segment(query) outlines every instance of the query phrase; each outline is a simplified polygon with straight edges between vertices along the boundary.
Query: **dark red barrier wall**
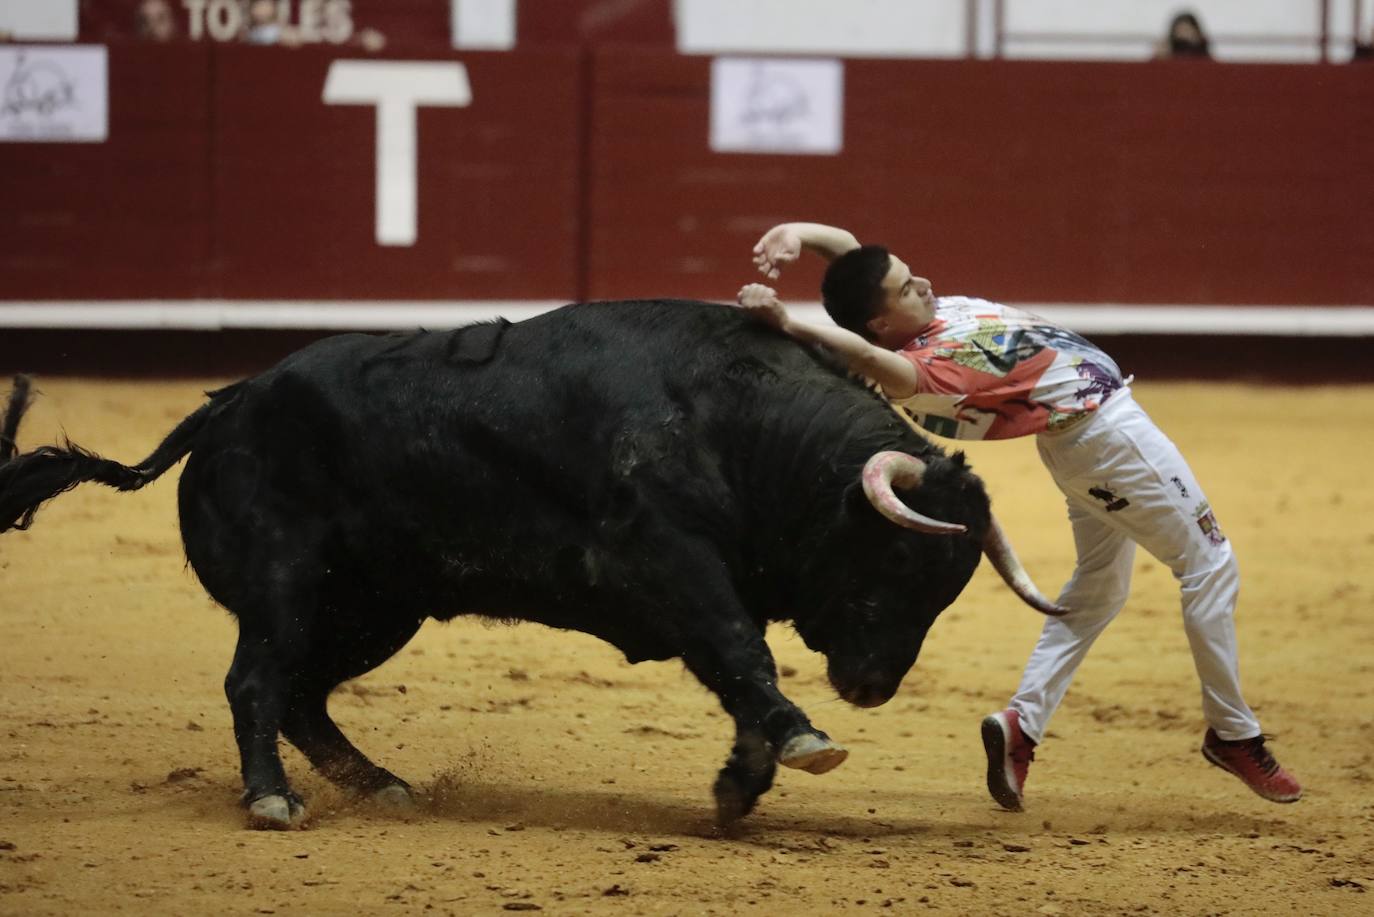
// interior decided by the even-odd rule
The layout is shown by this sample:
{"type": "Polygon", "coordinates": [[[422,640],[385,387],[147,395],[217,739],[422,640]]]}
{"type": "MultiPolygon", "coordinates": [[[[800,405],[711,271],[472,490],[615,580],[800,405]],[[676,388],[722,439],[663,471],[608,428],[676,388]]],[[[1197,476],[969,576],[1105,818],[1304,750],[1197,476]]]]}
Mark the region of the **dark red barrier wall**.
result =
{"type": "Polygon", "coordinates": [[[521,48],[529,43],[576,43],[594,45],[610,42],[657,45],[661,51],[672,52],[676,35],[672,4],[663,0],[558,0],[551,2],[536,0],[532,3],[527,0],[517,11],[517,38],[521,48]]]}
{"type": "MultiPolygon", "coordinates": [[[[625,49],[598,55],[592,148],[591,295],[660,294],[720,297],[748,273],[747,251],[759,232],[778,219],[814,219],[845,224],[866,240],[889,243],[947,292],[967,291],[1012,301],[1075,302],[1348,304],[1374,302],[1374,72],[1357,67],[985,62],[853,61],[846,63],[845,149],[841,158],[711,154],[707,148],[709,60],[625,49]]],[[[814,292],[819,274],[813,268],[787,280],[787,290],[814,292]]]]}
{"type": "Polygon", "coordinates": [[[515,54],[463,54],[474,100],[467,108],[418,108],[418,238],[412,247],[386,247],[375,244],[375,107],[324,105],[321,94],[334,52],[320,48],[285,51],[236,45],[159,47],[113,45],[110,51],[110,140],[103,144],[0,144],[0,299],[196,297],[340,299],[379,298],[567,298],[578,288],[584,61],[572,48],[548,48],[515,54]]]}
{"type": "Polygon", "coordinates": [[[109,97],[110,138],[103,144],[0,143],[0,297],[12,299],[66,297],[180,297],[213,294],[204,272],[211,256],[212,221],[209,174],[211,152],[210,59],[204,50],[191,47],[142,49],[110,47],[108,69],[120,88],[109,97]]]}
{"type": "MultiPolygon", "coordinates": [[[[320,98],[332,52],[203,45],[161,48],[115,44],[110,47],[111,133],[107,144],[0,144],[0,298],[575,298],[650,294],[726,298],[751,275],[747,248],[770,223],[787,218],[828,219],[896,248],[947,292],[974,292],[1008,301],[1335,304],[1374,304],[1374,117],[1374,70],[1360,67],[877,61],[846,63],[846,149],[841,157],[718,155],[708,151],[708,60],[643,48],[604,48],[590,54],[550,44],[511,53],[425,55],[465,63],[475,98],[470,108],[419,109],[419,239],[414,247],[380,247],[373,241],[374,108],[324,105],[320,98]]],[[[815,296],[815,265],[785,278],[788,297],[815,296]]]]}
{"type": "Polygon", "coordinates": [[[462,55],[474,96],[470,107],[418,109],[418,236],[414,246],[385,247],[375,244],[375,107],[323,105],[320,98],[331,57],[325,50],[291,53],[237,46],[217,50],[213,107],[219,119],[213,166],[217,207],[215,272],[224,295],[235,298],[561,298],[577,287],[581,96],[579,56],[569,49],[462,55]]]}

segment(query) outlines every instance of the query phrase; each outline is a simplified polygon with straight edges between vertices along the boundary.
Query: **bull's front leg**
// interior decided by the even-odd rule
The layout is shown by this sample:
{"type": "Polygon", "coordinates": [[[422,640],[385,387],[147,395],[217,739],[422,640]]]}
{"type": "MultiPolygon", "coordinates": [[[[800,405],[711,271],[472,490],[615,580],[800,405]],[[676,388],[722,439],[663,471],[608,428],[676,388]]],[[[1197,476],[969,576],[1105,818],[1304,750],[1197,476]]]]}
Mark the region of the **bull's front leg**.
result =
{"type": "Polygon", "coordinates": [[[723,707],[736,723],[735,747],[714,784],[718,823],[724,826],[750,813],[759,797],[771,787],[777,763],[819,774],[840,765],[848,752],[812,725],[806,715],[778,689],[776,665],[760,630],[747,619],[696,621],[695,632],[683,659],[694,675],[720,698],[723,707]]]}

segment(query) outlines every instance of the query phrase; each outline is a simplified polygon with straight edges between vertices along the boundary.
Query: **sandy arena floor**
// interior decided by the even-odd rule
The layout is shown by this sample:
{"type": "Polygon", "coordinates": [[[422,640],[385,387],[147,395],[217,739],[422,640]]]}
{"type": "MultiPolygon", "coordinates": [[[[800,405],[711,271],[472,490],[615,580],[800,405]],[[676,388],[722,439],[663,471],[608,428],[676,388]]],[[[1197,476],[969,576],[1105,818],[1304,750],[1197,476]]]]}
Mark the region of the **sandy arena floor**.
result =
{"type": "MultiPolygon", "coordinates": [[[[938,623],[898,697],[878,710],[856,710],[833,698],[820,660],[782,627],[771,636],[789,695],[853,753],[844,767],[820,777],[788,770],[735,837],[713,836],[709,787],[727,753],[732,729],[713,698],[675,663],[627,666],[610,647],[585,636],[467,622],[427,627],[392,662],[335,694],[332,711],[360,747],[422,790],[423,809],[409,820],[384,816],[341,796],[290,750],[286,761],[315,818],[307,832],[261,833],[243,830],[236,757],[221,683],[233,649],[234,628],[185,568],[175,521],[175,471],[141,494],[120,495],[89,484],[47,506],[31,531],[0,538],[0,914],[477,914],[540,909],[554,914],[824,914],[833,912],[1001,914],[1374,914],[1374,588],[1367,576],[1374,543],[1374,388],[1302,389],[1139,384],[1136,396],[1189,457],[1238,552],[1246,585],[1239,615],[1244,682],[1282,761],[1305,781],[1308,796],[1292,807],[1266,803],[1201,758],[1198,691],[1169,573],[1142,554],[1132,601],[1086,662],[1032,769],[1026,813],[1003,813],[985,795],[978,723],[1010,694],[1041,623],[985,568],[938,623]]],[[[140,460],[211,384],[49,379],[19,438],[28,449],[68,432],[79,443],[125,461],[140,460]]],[[[1025,562],[1046,590],[1055,590],[1071,568],[1071,543],[1060,500],[1028,441],[970,449],[1025,562]]]]}

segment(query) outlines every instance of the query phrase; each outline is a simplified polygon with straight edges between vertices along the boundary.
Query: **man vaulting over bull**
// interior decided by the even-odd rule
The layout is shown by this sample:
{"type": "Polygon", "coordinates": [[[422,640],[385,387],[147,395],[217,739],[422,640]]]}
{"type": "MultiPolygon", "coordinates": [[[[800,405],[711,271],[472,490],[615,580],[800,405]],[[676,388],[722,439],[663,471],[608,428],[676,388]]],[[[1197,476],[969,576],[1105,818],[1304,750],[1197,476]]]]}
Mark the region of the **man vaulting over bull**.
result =
{"type": "Polygon", "coordinates": [[[770,280],[808,249],[830,262],[822,284],[822,302],[838,328],[792,320],[772,289],[762,284],[745,285],[737,297],[743,310],[800,341],[824,345],[841,356],[853,371],[874,381],[890,401],[928,432],[956,439],[1002,439],[1035,434],[1040,456],[1066,498],[1077,552],[1076,568],[1056,601],[1070,612],[1048,619],[1008,708],[983,719],[988,791],[1003,808],[1021,810],[1028,769],[1049,722],[1092,643],[1126,603],[1136,544],[1171,569],[1181,586],[1184,624],[1202,687],[1202,706],[1208,728],[1200,751],[1209,762],[1237,776],[1262,798],[1292,803],[1301,797],[1300,783],[1278,764],[1266,747],[1258,721],[1241,695],[1233,614],[1240,584],[1236,560],[1201,488],[1178,449],[1132,399],[1129,383],[1109,356],[1076,333],[1034,315],[985,300],[960,296],[935,296],[931,283],[882,246],[862,245],[846,230],[813,223],[784,223],[769,230],[754,247],[754,263],[770,280]]]}

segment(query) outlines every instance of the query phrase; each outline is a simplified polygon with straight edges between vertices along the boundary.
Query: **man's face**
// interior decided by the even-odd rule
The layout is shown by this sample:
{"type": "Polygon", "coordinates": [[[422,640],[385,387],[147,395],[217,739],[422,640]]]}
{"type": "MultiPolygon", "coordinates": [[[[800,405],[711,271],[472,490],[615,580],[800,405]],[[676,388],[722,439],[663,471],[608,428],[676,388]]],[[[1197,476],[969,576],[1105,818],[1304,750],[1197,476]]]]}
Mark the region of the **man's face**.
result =
{"type": "Polygon", "coordinates": [[[145,37],[152,40],[164,42],[173,40],[176,36],[176,25],[173,12],[166,0],[144,0],[139,9],[139,16],[142,22],[145,37]]]}
{"type": "Polygon", "coordinates": [[[269,0],[254,0],[249,9],[249,17],[251,25],[263,25],[275,23],[277,17],[277,11],[275,5],[269,0]]]}
{"type": "Polygon", "coordinates": [[[868,326],[882,346],[899,347],[905,344],[934,319],[935,301],[932,285],[928,279],[913,275],[909,267],[894,255],[890,257],[890,267],[881,284],[884,295],[883,305],[878,315],[869,321],[868,326]]]}

